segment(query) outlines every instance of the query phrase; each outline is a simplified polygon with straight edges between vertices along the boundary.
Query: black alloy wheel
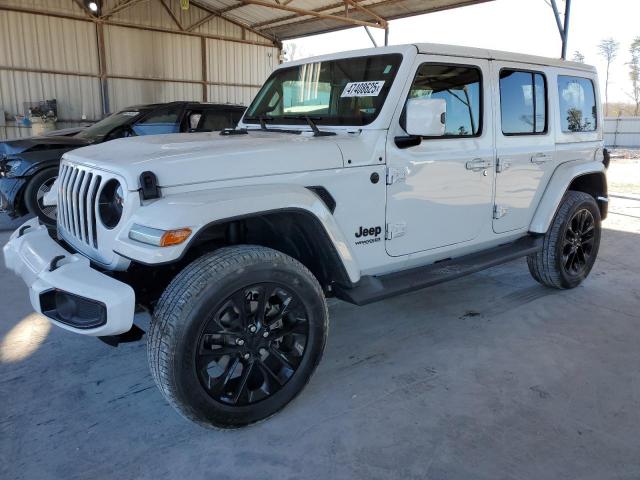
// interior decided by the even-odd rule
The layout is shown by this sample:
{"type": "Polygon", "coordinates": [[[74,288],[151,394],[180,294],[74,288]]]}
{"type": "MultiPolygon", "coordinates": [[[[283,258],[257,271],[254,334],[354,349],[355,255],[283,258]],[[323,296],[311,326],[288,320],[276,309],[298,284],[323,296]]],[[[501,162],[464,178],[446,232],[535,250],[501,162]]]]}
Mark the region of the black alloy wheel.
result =
{"type": "Polygon", "coordinates": [[[155,308],[148,335],[147,350],[151,373],[165,399],[184,417],[206,427],[235,428],[266,419],[278,412],[303,390],[321,359],[326,341],[329,321],[327,303],[321,286],[311,271],[295,259],[279,251],[256,245],[236,245],[222,248],[202,255],[177,274],[163,293],[155,308]]]}
{"type": "Polygon", "coordinates": [[[296,295],[285,286],[274,283],[259,283],[239,290],[223,301],[206,322],[199,337],[195,360],[195,366],[201,385],[214,400],[233,406],[245,406],[259,402],[278,392],[289,380],[298,368],[305,351],[309,332],[308,315],[304,305],[296,295]]]}
{"type": "Polygon", "coordinates": [[[575,276],[582,275],[584,271],[589,264],[594,247],[596,226],[594,217],[588,209],[581,209],[576,211],[568,223],[563,240],[562,261],[563,268],[568,275],[575,276]]]}
{"type": "Polygon", "coordinates": [[[543,245],[541,250],[528,256],[527,261],[530,272],[534,279],[545,286],[561,289],[575,288],[587,278],[593,267],[597,258],[601,237],[601,217],[599,207],[594,196],[584,192],[568,190],[565,194],[551,223],[543,238],[543,245]]]}

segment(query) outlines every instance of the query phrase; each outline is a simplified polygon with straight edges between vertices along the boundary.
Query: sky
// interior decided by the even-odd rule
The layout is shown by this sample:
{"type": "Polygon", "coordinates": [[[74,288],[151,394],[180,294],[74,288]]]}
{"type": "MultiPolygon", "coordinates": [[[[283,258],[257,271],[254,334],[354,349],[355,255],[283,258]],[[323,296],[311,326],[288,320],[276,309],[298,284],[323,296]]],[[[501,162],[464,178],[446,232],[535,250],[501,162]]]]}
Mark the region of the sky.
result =
{"type": "MultiPolygon", "coordinates": [[[[486,48],[553,57],[560,57],[561,43],[552,10],[546,0],[496,0],[488,3],[391,21],[389,40],[390,45],[420,42],[442,43],[486,48]]],[[[598,53],[597,44],[604,38],[612,37],[620,43],[618,55],[610,67],[609,101],[630,103],[630,83],[627,63],[630,59],[629,47],[634,37],[640,36],[640,0],[572,0],[567,58],[570,59],[577,49],[585,56],[585,63],[595,65],[599,71],[601,88],[604,92],[606,62],[598,53]]],[[[362,27],[347,30],[297,39],[292,42],[296,44],[296,58],[370,47],[372,43],[362,27]]],[[[384,43],[384,33],[373,28],[372,32],[380,46],[384,43]]],[[[559,7],[564,11],[564,0],[558,0],[559,7]]]]}

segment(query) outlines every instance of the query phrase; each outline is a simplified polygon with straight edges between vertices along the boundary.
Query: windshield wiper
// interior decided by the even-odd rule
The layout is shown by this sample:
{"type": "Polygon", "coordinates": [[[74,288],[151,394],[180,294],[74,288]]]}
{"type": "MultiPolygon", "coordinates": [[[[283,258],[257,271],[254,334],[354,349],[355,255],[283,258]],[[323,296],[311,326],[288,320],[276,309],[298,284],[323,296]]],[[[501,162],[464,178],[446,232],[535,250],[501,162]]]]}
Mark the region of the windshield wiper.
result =
{"type": "Polygon", "coordinates": [[[245,117],[245,120],[254,121],[259,121],[261,129],[264,130],[268,130],[266,126],[266,122],[269,121],[273,121],[273,117],[271,117],[264,115],[259,115],[255,116],[251,116],[245,117]]]}
{"type": "Polygon", "coordinates": [[[265,126],[267,121],[271,122],[280,117],[273,117],[262,115],[258,115],[256,116],[252,116],[244,117],[243,121],[244,120],[253,121],[260,121],[261,130],[269,132],[285,133],[296,134],[300,134],[301,132],[300,130],[280,129],[281,128],[269,129],[265,126]]]}
{"type": "Polygon", "coordinates": [[[288,119],[298,119],[296,120],[304,119],[307,123],[314,133],[314,136],[332,136],[337,134],[335,132],[327,131],[320,131],[315,122],[324,118],[319,116],[313,117],[306,115],[288,115],[281,118],[288,119]]]}

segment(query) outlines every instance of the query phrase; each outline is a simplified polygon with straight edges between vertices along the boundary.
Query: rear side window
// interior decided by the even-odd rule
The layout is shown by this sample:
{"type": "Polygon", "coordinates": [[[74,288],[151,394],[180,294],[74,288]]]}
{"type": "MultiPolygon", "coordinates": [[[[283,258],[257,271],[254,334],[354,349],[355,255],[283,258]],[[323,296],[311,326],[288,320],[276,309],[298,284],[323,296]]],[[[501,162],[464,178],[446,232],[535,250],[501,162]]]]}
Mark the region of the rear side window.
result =
{"type": "Polygon", "coordinates": [[[591,132],[596,130],[597,126],[597,112],[594,86],[592,81],[586,78],[570,76],[558,76],[558,89],[560,109],[560,116],[562,131],[567,133],[580,132],[591,132]]]}
{"type": "Polygon", "coordinates": [[[482,130],[481,119],[481,108],[482,96],[481,73],[478,67],[454,65],[446,65],[425,63],[419,67],[409,94],[409,98],[425,98],[444,99],[446,103],[445,137],[462,137],[479,136],[482,130]]]}
{"type": "Polygon", "coordinates": [[[180,128],[179,119],[182,112],[182,108],[178,106],[170,106],[159,108],[142,120],[134,125],[133,129],[137,135],[150,135],[174,133],[179,132],[180,128]]]}
{"type": "Polygon", "coordinates": [[[500,96],[502,132],[506,135],[526,135],[547,133],[547,104],[546,83],[544,75],[538,72],[520,71],[505,69],[500,72],[500,96]]]}

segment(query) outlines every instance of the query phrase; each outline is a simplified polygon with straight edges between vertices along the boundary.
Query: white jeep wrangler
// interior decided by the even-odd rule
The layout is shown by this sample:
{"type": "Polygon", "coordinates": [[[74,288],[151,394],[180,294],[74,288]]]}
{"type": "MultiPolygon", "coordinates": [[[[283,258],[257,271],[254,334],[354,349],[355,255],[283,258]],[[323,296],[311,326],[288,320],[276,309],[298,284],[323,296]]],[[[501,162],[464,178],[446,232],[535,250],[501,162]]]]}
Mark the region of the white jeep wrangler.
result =
{"type": "Polygon", "coordinates": [[[420,44],[342,53],[281,65],[265,83],[235,131],[130,138],[72,151],[63,157],[57,187],[58,225],[54,234],[32,219],[15,232],[4,249],[5,264],[27,282],[33,307],[64,329],[117,342],[141,336],[133,322],[137,304],[148,308],[153,315],[147,342],[149,366],[161,393],[183,416],[207,426],[234,427],[261,420],[277,412],[302,390],[321,358],[328,330],[327,295],[360,305],[452,279],[526,255],[532,277],[551,288],[574,288],[588,276],[598,253],[601,223],[607,212],[606,153],[602,140],[602,120],[595,68],[581,64],[487,50],[420,44]]]}

